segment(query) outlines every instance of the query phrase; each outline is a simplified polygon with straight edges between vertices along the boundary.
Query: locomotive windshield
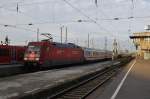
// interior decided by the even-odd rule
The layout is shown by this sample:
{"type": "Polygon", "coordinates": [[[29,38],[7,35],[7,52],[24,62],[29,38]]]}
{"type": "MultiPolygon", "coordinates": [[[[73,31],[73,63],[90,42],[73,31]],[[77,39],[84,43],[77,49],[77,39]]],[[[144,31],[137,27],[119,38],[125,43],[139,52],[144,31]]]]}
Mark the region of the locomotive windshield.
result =
{"type": "Polygon", "coordinates": [[[41,47],[40,46],[30,45],[29,45],[25,54],[24,59],[24,60],[37,61],[39,60],[40,56],[40,51],[41,47]]]}
{"type": "Polygon", "coordinates": [[[31,45],[33,46],[28,46],[28,51],[30,52],[34,51],[35,52],[40,52],[40,46],[35,46],[31,45]]]}

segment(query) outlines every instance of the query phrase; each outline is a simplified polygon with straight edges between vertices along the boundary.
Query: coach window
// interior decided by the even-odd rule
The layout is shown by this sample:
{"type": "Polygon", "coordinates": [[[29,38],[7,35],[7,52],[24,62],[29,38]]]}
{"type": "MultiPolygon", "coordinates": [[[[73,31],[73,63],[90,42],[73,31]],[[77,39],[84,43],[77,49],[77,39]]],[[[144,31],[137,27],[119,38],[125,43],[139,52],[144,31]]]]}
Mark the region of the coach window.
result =
{"type": "Polygon", "coordinates": [[[9,56],[9,50],[7,49],[0,49],[0,56],[9,56]]]}

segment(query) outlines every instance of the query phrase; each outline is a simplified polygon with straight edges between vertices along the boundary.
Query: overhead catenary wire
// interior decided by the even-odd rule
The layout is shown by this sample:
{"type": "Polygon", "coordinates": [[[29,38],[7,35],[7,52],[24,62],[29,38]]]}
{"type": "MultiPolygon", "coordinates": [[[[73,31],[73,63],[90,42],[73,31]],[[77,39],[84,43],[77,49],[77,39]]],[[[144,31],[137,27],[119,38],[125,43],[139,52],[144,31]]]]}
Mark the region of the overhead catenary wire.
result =
{"type": "Polygon", "coordinates": [[[15,3],[22,3],[24,0],[20,1],[12,2],[8,3],[8,1],[6,4],[2,4],[1,3],[0,8],[6,7],[9,8],[7,7],[12,7],[13,6],[17,4],[15,3]]]}
{"type": "MultiPolygon", "coordinates": [[[[132,16],[131,17],[127,17],[127,18],[119,18],[119,17],[118,18],[113,18],[111,19],[111,18],[107,18],[107,19],[99,19],[99,20],[104,20],[105,21],[106,20],[106,21],[111,21],[111,20],[125,20],[125,19],[131,19],[134,18],[134,19],[138,19],[139,18],[140,19],[140,18],[142,19],[142,18],[149,18],[150,16],[146,16],[146,17],[132,17],[132,16]]],[[[45,23],[47,24],[52,22],[37,22],[37,23],[33,23],[33,24],[45,24],[45,23]]],[[[29,15],[23,14],[23,12],[19,11],[19,13],[20,13],[28,17],[35,19],[33,17],[27,15],[29,15]]],[[[16,11],[12,9],[4,8],[4,9],[10,10],[10,11],[16,11]]],[[[100,11],[102,14],[106,16],[102,10],[100,9],[101,11],[100,11]]],[[[28,25],[28,24],[20,24],[20,25],[28,25]]],[[[96,22],[96,20],[93,21],[93,22],[96,22]]],[[[66,1],[66,0],[65,0],[66,1]]],[[[31,23],[32,23],[32,22],[31,23]]],[[[19,24],[18,24],[19,25],[19,24]]]]}
{"type": "Polygon", "coordinates": [[[111,32],[107,30],[103,27],[95,20],[90,17],[84,13],[79,9],[66,0],[61,0],[63,1],[71,7],[77,11],[85,17],[90,20],[95,24],[101,29],[108,33],[109,33],[111,32]]]}
{"type": "Polygon", "coordinates": [[[4,24],[0,23],[1,26],[13,28],[19,29],[32,32],[37,32],[35,31],[34,30],[21,27],[18,27],[15,25],[4,24]]]}
{"type": "MultiPolygon", "coordinates": [[[[103,0],[99,0],[99,1],[101,5],[100,6],[96,6],[97,10],[96,8],[97,11],[96,14],[97,12],[96,16],[98,13],[98,9],[101,14],[102,15],[108,18],[110,17],[104,13],[102,9],[103,0]]],[[[112,20],[110,23],[111,28],[114,28],[112,27],[115,25],[112,24],[112,20]]],[[[97,21],[99,21],[99,19],[97,16],[97,21]]],[[[101,22],[103,20],[101,19],[100,19],[101,22]]],[[[114,29],[110,29],[112,30],[114,29]]]]}
{"type": "MultiPolygon", "coordinates": [[[[78,10],[80,13],[82,13],[82,15],[83,15],[92,21],[93,23],[97,24],[100,28],[108,32],[109,31],[102,27],[101,25],[91,18],[82,12],[82,11],[80,11],[79,9],[73,6],[72,4],[65,0],[63,0],[75,9],[78,10]]],[[[17,9],[17,13],[20,13],[26,16],[25,16],[33,18],[31,16],[28,16],[25,14],[22,13],[21,11],[19,11],[19,7],[20,5],[18,5],[18,3],[17,3],[17,8],[16,8],[17,9]]],[[[5,8],[3,7],[5,9],[10,11],[16,11],[12,9],[5,8]]],[[[38,2],[38,3],[43,3],[43,2],[38,2]]],[[[2,8],[2,7],[1,7],[2,8]]]]}
{"type": "MultiPolygon", "coordinates": [[[[36,19],[31,16],[25,13],[26,12],[19,11],[19,7],[17,11],[16,10],[16,9],[2,8],[4,9],[11,12],[17,12],[18,14],[22,14],[22,15],[31,19],[33,20],[36,19]]],[[[37,19],[42,21],[44,20],[41,19],[37,19]]]]}
{"type": "Polygon", "coordinates": [[[47,24],[55,24],[68,23],[74,23],[79,21],[77,20],[64,20],[52,22],[54,21],[52,20],[53,21],[49,20],[48,21],[40,22],[32,22],[24,24],[23,23],[17,24],[16,23],[17,26],[22,25],[30,25],[28,26],[33,25],[47,24]]]}
{"type": "MultiPolygon", "coordinates": [[[[6,27],[13,28],[21,30],[24,30],[30,32],[37,33],[37,29],[33,30],[34,29],[29,29],[21,27],[19,27],[15,25],[4,24],[0,23],[0,26],[6,27]]],[[[48,32],[45,32],[39,31],[39,34],[46,33],[48,32]]],[[[52,36],[56,37],[60,37],[60,36],[52,34],[52,36]]],[[[73,38],[69,37],[66,37],[69,39],[75,39],[72,37],[73,38]]],[[[65,36],[61,36],[64,38],[65,38],[65,36]]]]}
{"type": "MultiPolygon", "coordinates": [[[[53,1],[50,0],[45,0],[47,1],[38,2],[24,3],[21,1],[13,2],[1,5],[0,4],[0,8],[7,7],[8,8],[13,6],[17,4],[15,3],[19,3],[21,7],[22,6],[31,6],[39,4],[50,4],[48,3],[53,1]]],[[[54,1],[55,1],[56,0],[54,0],[54,1]]]]}
{"type": "MultiPolygon", "coordinates": [[[[15,6],[17,7],[14,9],[10,9],[9,7],[5,7],[1,6],[0,7],[1,10],[2,8],[6,10],[11,12],[15,12],[19,14],[29,18],[33,20],[35,20],[35,18],[29,15],[22,11],[20,11],[21,6],[20,8],[21,4],[18,4],[22,2],[16,2],[15,6]]],[[[45,20],[41,19],[37,18],[39,19],[38,20],[43,21],[45,20]]]]}
{"type": "Polygon", "coordinates": [[[107,18],[103,19],[105,18],[99,20],[108,21],[112,21],[115,20],[113,21],[118,20],[124,20],[137,19],[145,19],[150,18],[150,16],[133,16],[135,17],[130,16],[128,17],[119,17],[111,18],[107,18]]]}
{"type": "MultiPolygon", "coordinates": [[[[11,3],[16,5],[16,3],[20,6],[30,5],[37,4],[41,4],[45,3],[46,4],[50,4],[47,2],[51,2],[48,0],[40,2],[36,2],[25,4],[18,4],[21,2],[15,2],[11,3]]],[[[143,18],[149,18],[150,16],[144,16],[138,17],[134,17],[131,15],[130,17],[126,18],[114,18],[110,19],[112,18],[104,19],[99,19],[102,20],[116,20],[127,19],[131,19],[131,17],[136,18],[134,19],[143,18]]],[[[0,8],[3,8],[11,11],[15,11],[17,10],[9,9],[7,8],[9,7],[5,8],[4,6],[0,6],[0,8]]],[[[131,9],[132,9],[136,6],[134,4],[134,0],[131,0],[132,5],[131,9]]],[[[104,13],[101,9],[98,9],[102,11],[99,12],[103,13],[106,17],[106,13],[105,15],[104,13]]],[[[66,2],[67,1],[68,4],[69,2],[67,0],[62,0],[66,2]]],[[[19,11],[19,13],[24,13],[20,11],[19,11]]],[[[70,3],[70,4],[71,4],[72,3],[70,3]]],[[[74,8],[75,8],[75,7],[74,6],[74,8]]],[[[79,9],[78,8],[78,10],[79,10],[79,9]]],[[[81,12],[82,12],[82,11],[81,10],[81,12]]],[[[133,12],[133,11],[132,10],[132,12],[133,12]]],[[[31,16],[30,15],[30,17],[31,17],[31,16]]],[[[96,20],[95,19],[95,21],[96,21],[96,20]]]]}
{"type": "MultiPolygon", "coordinates": [[[[110,19],[108,18],[108,19],[100,19],[100,20],[108,20],[109,21],[109,20],[124,20],[127,19],[128,20],[128,19],[133,19],[134,18],[134,19],[142,19],[143,17],[133,17],[131,16],[130,18],[128,17],[127,18],[112,18],[112,19],[110,19]]],[[[96,24],[97,23],[99,24],[96,20],[93,19],[90,17],[91,19],[87,18],[92,21],[92,22],[96,24]],[[91,20],[92,19],[92,20],[91,20]]],[[[49,24],[49,22],[39,22],[39,24],[45,24],[46,23],[47,24],[48,23],[49,24]]],[[[19,4],[19,6],[23,6],[24,4],[21,4],[21,5],[19,4]]],[[[40,2],[39,3],[33,3],[33,4],[40,4],[40,2]]],[[[32,5],[32,3],[29,4],[29,5],[32,5]]],[[[81,13],[84,13],[79,9],[81,11],[81,13]]],[[[36,23],[35,24],[38,24],[38,22],[36,23]]],[[[67,0],[64,0],[64,1],[67,1],[67,0]]],[[[19,12],[19,13],[22,13],[22,12],[19,12]]],[[[149,17],[147,16],[148,19],[149,17]]],[[[106,30],[107,32],[108,30],[106,30]]],[[[133,0],[130,0],[133,1],[133,0]]],[[[42,5],[42,2],[41,2],[42,5]]],[[[85,13],[84,14],[86,15],[85,13]]],[[[28,4],[27,4],[28,5],[28,4]]],[[[75,6],[74,6],[75,7],[75,6]]],[[[77,7],[76,7],[77,8],[77,7]]],[[[83,15],[83,14],[82,14],[83,15]]],[[[89,17],[89,16],[88,16],[89,17]]],[[[34,24],[34,23],[33,23],[34,24]]],[[[28,25],[28,24],[27,25],[28,25]]],[[[105,29],[104,29],[105,30],[105,29]]]]}
{"type": "Polygon", "coordinates": [[[132,28],[131,30],[132,24],[132,20],[134,17],[134,8],[135,4],[134,6],[134,0],[131,0],[131,17],[132,17],[130,21],[129,19],[129,30],[128,28],[129,35],[132,31],[132,28]]]}
{"type": "MultiPolygon", "coordinates": [[[[55,23],[53,21],[47,20],[49,21],[39,22],[31,22],[24,24],[26,23],[15,24],[16,26],[23,25],[30,25],[28,26],[33,25],[47,24],[55,24],[66,23],[72,23],[79,22],[80,20],[65,20],[59,21],[55,21],[55,23]]],[[[100,21],[111,21],[124,20],[137,19],[135,20],[140,19],[149,19],[150,17],[150,16],[142,16],[144,17],[140,16],[136,16],[138,17],[123,17],[125,18],[121,17],[112,18],[100,19],[96,21],[102,20],[100,21]]],[[[87,20],[82,20],[80,21],[83,22],[91,22],[93,21],[87,20]]],[[[111,25],[112,27],[112,24],[111,25]]]]}

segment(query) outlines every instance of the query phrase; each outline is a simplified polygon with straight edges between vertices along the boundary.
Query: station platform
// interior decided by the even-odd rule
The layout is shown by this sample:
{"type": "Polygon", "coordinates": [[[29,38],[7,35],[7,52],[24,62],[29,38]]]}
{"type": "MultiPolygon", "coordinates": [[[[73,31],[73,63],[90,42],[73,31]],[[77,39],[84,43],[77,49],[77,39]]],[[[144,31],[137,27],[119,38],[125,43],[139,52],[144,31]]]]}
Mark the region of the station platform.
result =
{"type": "Polygon", "coordinates": [[[86,66],[81,66],[71,67],[60,69],[50,70],[46,71],[42,71],[34,73],[24,74],[19,75],[5,78],[1,78],[0,81],[0,99],[6,99],[10,98],[17,99],[23,96],[27,96],[26,95],[38,92],[44,89],[49,89],[54,87],[65,83],[66,82],[76,79],[80,77],[94,72],[99,71],[103,69],[112,65],[112,64],[116,64],[118,62],[114,62],[110,61],[109,62],[105,62],[90,64],[86,64],[86,66]]]}
{"type": "Polygon", "coordinates": [[[90,95],[87,99],[150,99],[150,60],[134,59],[136,60],[131,61],[128,65],[121,70],[119,74],[115,77],[107,84],[106,84],[104,88],[97,89],[95,92],[90,95]]]}
{"type": "Polygon", "coordinates": [[[21,64],[0,64],[0,69],[6,68],[19,67],[23,67],[23,65],[21,64]]]}
{"type": "Polygon", "coordinates": [[[23,70],[23,65],[21,64],[2,64],[4,65],[0,64],[0,77],[4,77],[13,75],[21,73],[25,73],[26,71],[23,70]]]}
{"type": "Polygon", "coordinates": [[[124,81],[123,83],[122,81],[122,85],[120,89],[114,98],[113,97],[110,99],[150,99],[150,59],[149,61],[147,60],[137,59],[135,64],[133,63],[129,69],[131,70],[129,71],[128,69],[128,75],[127,75],[125,80],[124,81]]]}

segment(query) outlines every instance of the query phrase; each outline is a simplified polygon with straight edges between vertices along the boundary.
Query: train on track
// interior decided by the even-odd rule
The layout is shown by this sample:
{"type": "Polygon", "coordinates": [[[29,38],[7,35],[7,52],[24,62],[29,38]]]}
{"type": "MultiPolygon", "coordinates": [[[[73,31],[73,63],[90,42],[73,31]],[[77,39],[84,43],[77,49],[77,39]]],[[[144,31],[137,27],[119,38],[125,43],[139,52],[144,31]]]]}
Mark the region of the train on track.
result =
{"type": "Polygon", "coordinates": [[[20,46],[6,45],[0,45],[0,64],[10,64],[19,63],[23,63],[24,53],[26,49],[26,47],[24,46],[20,46]]]}
{"type": "Polygon", "coordinates": [[[29,42],[29,43],[25,52],[24,57],[24,66],[28,66],[26,67],[33,66],[46,67],[50,67],[71,64],[87,62],[91,61],[95,61],[107,59],[111,59],[112,57],[112,52],[110,51],[99,50],[88,48],[84,48],[79,46],[72,43],[62,43],[46,41],[41,41],[39,42],[29,42]]]}

